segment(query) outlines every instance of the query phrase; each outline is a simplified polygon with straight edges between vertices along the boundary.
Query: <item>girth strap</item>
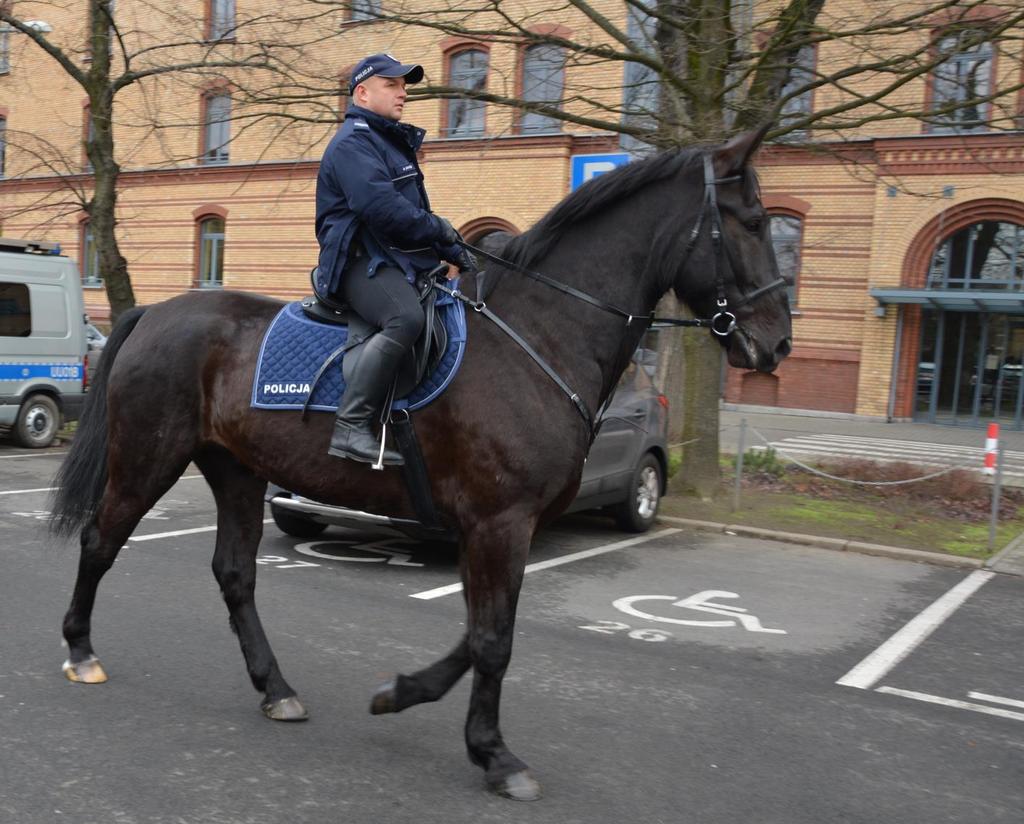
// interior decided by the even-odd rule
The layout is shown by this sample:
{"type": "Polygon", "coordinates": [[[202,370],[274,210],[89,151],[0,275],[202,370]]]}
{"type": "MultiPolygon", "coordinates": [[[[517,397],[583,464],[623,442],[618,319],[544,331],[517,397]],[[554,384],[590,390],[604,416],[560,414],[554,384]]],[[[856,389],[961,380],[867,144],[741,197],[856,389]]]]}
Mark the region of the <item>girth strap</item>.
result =
{"type": "Polygon", "coordinates": [[[473,310],[485,316],[517,343],[568,397],[583,419],[592,436],[594,432],[594,419],[586,404],[580,396],[570,388],[551,366],[539,355],[525,339],[489,309],[484,301],[474,301],[464,295],[460,291],[451,289],[440,283],[435,283],[435,287],[456,299],[471,306],[473,310]]]}

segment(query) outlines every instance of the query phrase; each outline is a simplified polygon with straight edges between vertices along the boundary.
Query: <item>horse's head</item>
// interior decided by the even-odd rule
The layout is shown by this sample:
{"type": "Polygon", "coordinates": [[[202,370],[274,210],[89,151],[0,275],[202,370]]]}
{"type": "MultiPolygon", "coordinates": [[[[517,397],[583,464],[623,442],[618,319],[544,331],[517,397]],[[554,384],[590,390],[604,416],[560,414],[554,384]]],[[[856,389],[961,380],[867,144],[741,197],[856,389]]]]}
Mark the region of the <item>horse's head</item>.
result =
{"type": "Polygon", "coordinates": [[[772,372],[791,349],[791,324],[788,297],[776,263],[770,235],[768,216],[761,202],[757,179],[748,161],[766,133],[766,129],[743,134],[708,152],[700,173],[703,202],[698,220],[699,233],[695,238],[687,231],[688,241],[692,239],[692,249],[674,284],[675,294],[701,316],[709,318],[717,316],[712,332],[727,351],[729,363],[736,367],[772,372]],[[734,315],[735,327],[725,335],[731,324],[734,315]],[[720,240],[715,239],[716,230],[720,232],[720,240]]]}

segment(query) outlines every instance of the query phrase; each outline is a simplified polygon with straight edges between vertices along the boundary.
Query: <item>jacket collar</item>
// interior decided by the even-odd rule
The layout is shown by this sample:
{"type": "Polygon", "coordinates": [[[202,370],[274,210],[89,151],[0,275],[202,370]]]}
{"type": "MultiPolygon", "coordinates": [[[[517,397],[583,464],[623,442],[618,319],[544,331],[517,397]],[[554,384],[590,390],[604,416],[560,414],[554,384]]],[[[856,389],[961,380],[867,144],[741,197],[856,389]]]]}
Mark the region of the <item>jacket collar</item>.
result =
{"type": "Polygon", "coordinates": [[[418,151],[425,136],[425,130],[414,126],[389,119],[367,109],[352,104],[346,112],[346,119],[358,117],[366,121],[374,130],[398,140],[407,145],[414,151],[418,151]]]}

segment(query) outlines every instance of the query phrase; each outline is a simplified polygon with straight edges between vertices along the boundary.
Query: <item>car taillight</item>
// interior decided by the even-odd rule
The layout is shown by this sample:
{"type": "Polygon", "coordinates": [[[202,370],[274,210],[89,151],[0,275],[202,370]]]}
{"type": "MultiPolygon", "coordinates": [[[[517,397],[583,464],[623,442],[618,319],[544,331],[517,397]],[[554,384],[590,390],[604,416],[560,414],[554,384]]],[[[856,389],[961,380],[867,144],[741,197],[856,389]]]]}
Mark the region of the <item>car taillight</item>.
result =
{"type": "Polygon", "coordinates": [[[88,370],[88,353],[85,353],[83,360],[83,372],[82,391],[84,392],[87,390],[89,381],[88,370]]]}
{"type": "Polygon", "coordinates": [[[657,400],[660,405],[667,410],[669,407],[669,400],[664,394],[660,394],[657,396],[657,400]]]}

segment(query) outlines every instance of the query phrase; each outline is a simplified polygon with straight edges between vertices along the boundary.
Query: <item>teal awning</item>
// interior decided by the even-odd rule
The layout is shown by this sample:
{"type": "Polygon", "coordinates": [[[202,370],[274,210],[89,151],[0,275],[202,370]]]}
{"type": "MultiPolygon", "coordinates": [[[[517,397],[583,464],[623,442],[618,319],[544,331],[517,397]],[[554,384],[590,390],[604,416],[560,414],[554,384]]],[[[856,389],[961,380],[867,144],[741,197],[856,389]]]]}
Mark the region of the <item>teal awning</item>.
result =
{"type": "Polygon", "coordinates": [[[909,304],[950,311],[981,313],[1016,314],[1024,315],[1024,292],[1009,290],[929,289],[871,289],[869,293],[882,306],[890,304],[909,304]]]}

